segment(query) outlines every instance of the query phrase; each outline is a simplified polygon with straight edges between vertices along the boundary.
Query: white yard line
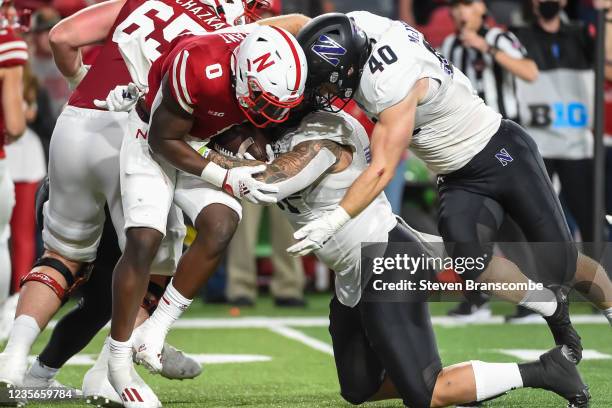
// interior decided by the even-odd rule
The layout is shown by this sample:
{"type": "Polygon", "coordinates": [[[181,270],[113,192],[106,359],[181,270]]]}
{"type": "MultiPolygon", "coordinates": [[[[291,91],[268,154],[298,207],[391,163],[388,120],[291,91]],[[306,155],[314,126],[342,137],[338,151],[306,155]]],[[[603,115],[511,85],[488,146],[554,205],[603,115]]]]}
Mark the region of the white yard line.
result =
{"type": "MultiPolygon", "coordinates": [[[[174,329],[212,329],[235,328],[259,328],[266,329],[278,326],[303,327],[327,327],[329,323],[328,317],[237,317],[235,318],[181,318],[171,327],[174,329]]],[[[446,327],[451,326],[461,326],[470,324],[485,325],[497,325],[504,324],[503,316],[493,316],[489,318],[481,320],[475,323],[467,323],[459,321],[454,318],[445,316],[436,316],[432,318],[432,324],[446,327]]],[[[572,315],[571,319],[573,323],[582,324],[609,324],[603,315],[572,315]]],[[[539,321],[524,323],[520,324],[545,324],[545,320],[541,319],[539,321]]],[[[53,328],[57,322],[52,320],[47,328],[53,328]]]]}
{"type": "Polygon", "coordinates": [[[310,336],[309,336],[302,332],[292,328],[283,326],[274,326],[270,328],[270,332],[271,331],[289,339],[295,340],[309,347],[327,354],[333,355],[333,349],[330,344],[310,336]]]}

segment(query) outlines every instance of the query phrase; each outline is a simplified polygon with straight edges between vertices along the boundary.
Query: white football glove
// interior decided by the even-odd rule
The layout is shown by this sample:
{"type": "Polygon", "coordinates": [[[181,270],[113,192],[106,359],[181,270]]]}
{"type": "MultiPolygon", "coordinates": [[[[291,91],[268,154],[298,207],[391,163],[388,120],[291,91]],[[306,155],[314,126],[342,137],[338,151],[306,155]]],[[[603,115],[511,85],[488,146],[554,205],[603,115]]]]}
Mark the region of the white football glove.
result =
{"type": "Polygon", "coordinates": [[[109,93],[105,100],[101,100],[95,99],[94,102],[95,106],[102,109],[106,109],[110,111],[123,112],[129,112],[143,93],[133,82],[128,85],[119,85],[109,92],[109,93]]]}
{"type": "Polygon", "coordinates": [[[249,166],[239,167],[228,170],[223,181],[222,188],[227,192],[240,199],[245,199],[250,202],[256,204],[272,204],[278,202],[274,194],[278,192],[278,187],[257,180],[252,176],[266,170],[266,165],[259,165],[257,166],[249,166]]]}
{"type": "Polygon", "coordinates": [[[349,221],[351,217],[343,208],[339,206],[333,211],[326,213],[318,219],[310,222],[295,232],[293,236],[298,242],[287,249],[287,252],[294,256],[303,256],[320,249],[341,227],[349,221]]]}

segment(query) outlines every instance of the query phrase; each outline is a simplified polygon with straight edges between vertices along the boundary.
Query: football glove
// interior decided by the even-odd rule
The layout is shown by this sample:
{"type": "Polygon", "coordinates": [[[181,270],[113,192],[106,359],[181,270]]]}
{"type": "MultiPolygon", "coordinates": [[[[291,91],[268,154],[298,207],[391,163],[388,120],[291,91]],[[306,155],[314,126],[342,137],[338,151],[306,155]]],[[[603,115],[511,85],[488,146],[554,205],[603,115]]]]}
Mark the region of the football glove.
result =
{"type": "Polygon", "coordinates": [[[303,256],[322,248],[329,239],[345,224],[351,219],[350,215],[340,206],[333,211],[326,213],[318,219],[310,222],[295,232],[294,237],[298,242],[286,250],[293,256],[303,256]]]}
{"type": "Polygon", "coordinates": [[[94,105],[99,108],[117,112],[129,112],[143,93],[133,82],[128,85],[119,85],[109,92],[109,93],[105,100],[94,100],[94,105]]]}
{"type": "Polygon", "coordinates": [[[227,192],[240,199],[245,199],[250,202],[256,204],[272,204],[277,202],[277,199],[271,195],[278,192],[278,187],[264,183],[253,178],[253,175],[263,172],[266,168],[265,164],[251,167],[239,167],[227,170],[223,181],[222,188],[227,192]]]}

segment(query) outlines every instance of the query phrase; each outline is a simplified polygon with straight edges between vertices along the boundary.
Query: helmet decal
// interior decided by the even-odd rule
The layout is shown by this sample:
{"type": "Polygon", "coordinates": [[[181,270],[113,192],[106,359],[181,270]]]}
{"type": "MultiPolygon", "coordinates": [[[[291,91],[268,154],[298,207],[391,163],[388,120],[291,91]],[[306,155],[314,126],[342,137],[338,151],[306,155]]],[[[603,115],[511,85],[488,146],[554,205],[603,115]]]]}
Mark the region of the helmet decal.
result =
{"type": "Polygon", "coordinates": [[[326,35],[321,35],[316,43],[312,47],[312,51],[318,55],[327,62],[335,67],[337,67],[340,61],[339,57],[340,57],[346,54],[346,49],[339,44],[335,41],[326,35]]]}

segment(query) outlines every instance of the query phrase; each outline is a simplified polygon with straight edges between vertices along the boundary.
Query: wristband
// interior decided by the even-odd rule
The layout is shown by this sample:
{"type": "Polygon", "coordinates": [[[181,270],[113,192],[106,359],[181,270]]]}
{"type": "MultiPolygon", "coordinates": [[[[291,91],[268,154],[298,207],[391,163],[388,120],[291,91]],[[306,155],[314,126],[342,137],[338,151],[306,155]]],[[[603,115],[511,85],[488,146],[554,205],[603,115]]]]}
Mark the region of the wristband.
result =
{"type": "Polygon", "coordinates": [[[350,216],[342,206],[338,206],[338,207],[330,213],[329,212],[328,219],[335,228],[337,230],[346,224],[351,218],[350,216]]]}
{"type": "Polygon", "coordinates": [[[82,64],[74,75],[70,77],[66,77],[66,79],[69,85],[70,90],[74,90],[79,84],[89,71],[90,65],[84,65],[82,64]]]}
{"type": "Polygon", "coordinates": [[[207,159],[210,154],[212,150],[205,145],[196,150],[203,158],[207,159]]]}
{"type": "Polygon", "coordinates": [[[217,187],[222,188],[224,184],[228,170],[210,161],[205,167],[202,172],[200,177],[205,181],[217,187]]]}

